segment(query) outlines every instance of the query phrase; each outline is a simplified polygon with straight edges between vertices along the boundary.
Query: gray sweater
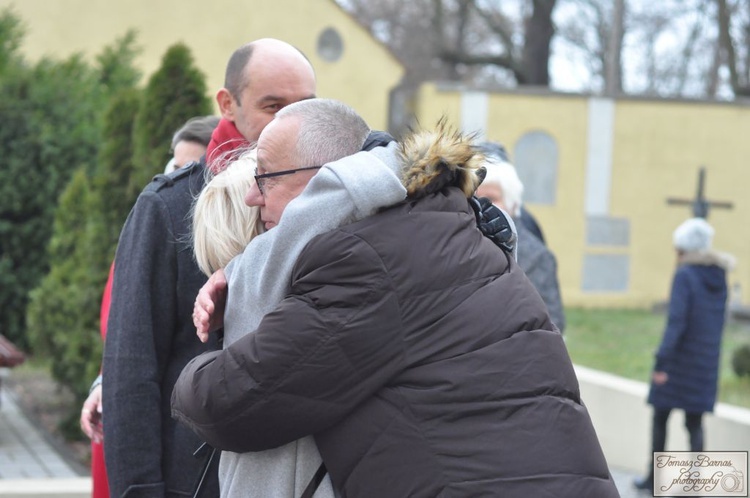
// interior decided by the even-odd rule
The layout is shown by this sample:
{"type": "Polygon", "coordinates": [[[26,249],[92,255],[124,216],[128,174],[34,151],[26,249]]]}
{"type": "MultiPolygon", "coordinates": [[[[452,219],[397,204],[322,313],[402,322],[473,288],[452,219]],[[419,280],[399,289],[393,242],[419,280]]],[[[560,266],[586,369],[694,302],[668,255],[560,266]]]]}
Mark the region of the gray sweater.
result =
{"type": "MultiPolygon", "coordinates": [[[[376,148],[371,152],[361,152],[325,166],[312,179],[301,195],[288,204],[277,227],[255,238],[240,256],[236,257],[225,269],[229,289],[225,315],[225,348],[256,328],[265,314],[273,310],[288,292],[293,268],[299,254],[311,239],[318,235],[373,214],[380,208],[398,203],[405,198],[406,192],[398,175],[397,145],[394,141],[389,147],[376,148]]],[[[219,477],[222,497],[241,497],[286,498],[299,497],[320,465],[321,459],[312,436],[308,436],[272,450],[241,454],[225,451],[221,455],[219,477]]],[[[331,498],[335,495],[327,475],[315,494],[316,498],[331,498]]]]}

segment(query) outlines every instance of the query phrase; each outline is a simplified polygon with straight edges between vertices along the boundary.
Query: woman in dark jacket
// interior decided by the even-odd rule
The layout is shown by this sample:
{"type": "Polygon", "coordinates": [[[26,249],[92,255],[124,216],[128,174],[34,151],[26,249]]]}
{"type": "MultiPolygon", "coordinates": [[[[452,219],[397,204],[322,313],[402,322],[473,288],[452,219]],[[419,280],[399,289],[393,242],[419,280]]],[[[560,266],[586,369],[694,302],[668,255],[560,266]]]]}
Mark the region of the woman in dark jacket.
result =
{"type": "MultiPolygon", "coordinates": [[[[685,424],[690,436],[690,449],[694,452],[702,451],[704,443],[702,424],[703,413],[713,411],[717,393],[719,358],[727,295],[726,272],[733,264],[731,256],[710,250],[714,229],[702,218],[693,218],[682,223],[674,232],[673,240],[678,256],[678,266],[672,284],[667,325],[661,345],[656,354],[656,359],[648,401],[654,408],[652,435],[652,452],[661,452],[665,450],[667,422],[672,409],[685,410],[685,424]]],[[[653,464],[647,477],[636,481],[636,488],[653,489],[653,464]]]]}

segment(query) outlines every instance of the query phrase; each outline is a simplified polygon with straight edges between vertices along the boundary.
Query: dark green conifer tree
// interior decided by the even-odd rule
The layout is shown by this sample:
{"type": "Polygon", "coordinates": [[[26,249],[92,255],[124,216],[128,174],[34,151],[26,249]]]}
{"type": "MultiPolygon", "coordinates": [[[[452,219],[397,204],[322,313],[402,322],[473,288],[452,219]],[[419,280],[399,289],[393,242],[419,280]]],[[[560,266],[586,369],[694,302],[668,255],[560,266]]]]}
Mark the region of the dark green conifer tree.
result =
{"type": "Polygon", "coordinates": [[[207,115],[212,112],[211,102],[206,93],[205,77],[195,65],[189,48],[181,42],[170,47],[162,58],[161,66],[151,77],[144,91],[134,130],[135,164],[138,173],[131,178],[131,189],[140,190],[149,182],[154,175],[162,172],[171,155],[170,147],[174,133],[191,117],[207,115]]]}
{"type": "Polygon", "coordinates": [[[29,346],[25,333],[26,311],[29,291],[38,285],[41,278],[48,270],[47,247],[50,237],[54,212],[59,195],[76,169],[82,167],[92,171],[101,137],[101,116],[105,94],[97,71],[76,55],[63,61],[44,59],[32,65],[25,61],[16,51],[24,36],[20,21],[9,11],[4,9],[0,15],[0,144],[3,165],[0,169],[0,310],[0,332],[26,350],[29,346]]]}
{"type": "Polygon", "coordinates": [[[141,96],[136,88],[122,89],[113,99],[104,121],[104,138],[93,177],[90,181],[82,168],[74,177],[64,192],[57,210],[49,249],[50,271],[43,279],[41,285],[32,292],[28,313],[28,332],[30,341],[36,352],[49,358],[54,378],[72,391],[77,400],[64,424],[65,432],[72,436],[81,436],[76,423],[79,405],[86,396],[91,381],[100,367],[103,342],[100,337],[99,314],[102,294],[121,228],[137,194],[127,191],[128,181],[133,172],[132,159],[132,131],[141,96]]]}
{"type": "Polygon", "coordinates": [[[50,359],[52,377],[70,389],[76,398],[76,406],[67,417],[63,425],[66,434],[80,437],[80,429],[76,430],[79,407],[77,403],[85,398],[87,387],[99,368],[99,362],[90,360],[101,358],[101,340],[96,329],[97,319],[93,317],[97,312],[101,297],[101,281],[89,271],[92,250],[83,243],[88,237],[91,200],[91,191],[85,168],[81,167],[76,172],[60,198],[59,208],[55,212],[52,237],[48,248],[51,270],[42,280],[41,284],[31,292],[28,308],[28,336],[36,355],[50,359]]]}

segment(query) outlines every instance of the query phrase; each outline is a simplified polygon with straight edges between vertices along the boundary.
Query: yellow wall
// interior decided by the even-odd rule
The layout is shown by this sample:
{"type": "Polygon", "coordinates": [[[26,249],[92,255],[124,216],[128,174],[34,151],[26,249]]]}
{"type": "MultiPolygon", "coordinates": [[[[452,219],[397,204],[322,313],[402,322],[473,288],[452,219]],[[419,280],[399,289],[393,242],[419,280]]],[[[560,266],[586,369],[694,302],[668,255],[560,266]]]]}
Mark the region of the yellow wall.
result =
{"type": "Polygon", "coordinates": [[[64,57],[78,51],[91,58],[131,28],[139,30],[138,43],[144,50],[136,61],[146,78],[158,68],[162,56],[173,43],[182,42],[189,46],[199,68],[207,75],[207,86],[212,96],[222,85],[226,64],[232,52],[246,42],[263,37],[273,37],[285,40],[300,48],[311,59],[318,76],[318,96],[342,100],[357,109],[373,128],[387,129],[389,91],[401,80],[403,68],[395,58],[365,30],[331,0],[273,0],[246,2],[219,0],[199,4],[180,0],[138,0],[116,1],[94,0],[0,0],[0,8],[11,6],[26,24],[27,34],[22,47],[22,52],[34,61],[44,55],[64,57]],[[343,40],[345,51],[337,62],[326,62],[318,56],[316,49],[319,34],[328,27],[336,28],[343,40]]]}
{"type": "Polygon", "coordinates": [[[613,178],[616,182],[612,197],[612,215],[631,218],[631,255],[633,263],[631,274],[631,297],[638,302],[647,302],[658,297],[665,298],[669,291],[671,273],[675,266],[675,254],[671,249],[673,229],[692,213],[688,207],[666,205],[666,198],[693,198],[696,194],[698,171],[701,166],[706,166],[705,194],[709,200],[731,201],[735,204],[732,210],[710,209],[708,221],[716,228],[714,248],[732,253],[738,258],[738,265],[730,275],[730,285],[738,281],[742,288],[750,292],[750,275],[747,262],[750,255],[750,208],[745,191],[750,181],[748,162],[750,150],[750,106],[692,102],[623,100],[617,103],[613,178]]]}
{"type": "MultiPolygon", "coordinates": [[[[626,247],[588,246],[586,240],[586,176],[590,100],[588,96],[547,93],[489,92],[485,137],[503,143],[512,155],[515,144],[526,132],[543,130],[554,138],[559,148],[558,180],[555,205],[525,203],[541,224],[549,245],[557,257],[564,304],[579,306],[614,306],[647,307],[667,299],[675,261],[671,238],[673,230],[692,213],[688,207],[666,205],[667,197],[694,198],[699,166],[706,166],[706,195],[709,200],[734,201],[733,210],[711,209],[708,220],[716,229],[714,248],[734,254],[739,264],[729,276],[730,286],[738,282],[744,291],[746,304],[750,295],[750,222],[750,202],[745,193],[750,180],[750,105],[699,102],[622,99],[614,102],[612,162],[609,217],[628,219],[630,240],[626,247]],[[630,258],[629,286],[626,292],[583,292],[582,287],[584,254],[624,254],[630,258]]],[[[429,128],[444,114],[456,127],[461,125],[461,90],[428,83],[420,89],[415,107],[418,121],[429,128]]]]}

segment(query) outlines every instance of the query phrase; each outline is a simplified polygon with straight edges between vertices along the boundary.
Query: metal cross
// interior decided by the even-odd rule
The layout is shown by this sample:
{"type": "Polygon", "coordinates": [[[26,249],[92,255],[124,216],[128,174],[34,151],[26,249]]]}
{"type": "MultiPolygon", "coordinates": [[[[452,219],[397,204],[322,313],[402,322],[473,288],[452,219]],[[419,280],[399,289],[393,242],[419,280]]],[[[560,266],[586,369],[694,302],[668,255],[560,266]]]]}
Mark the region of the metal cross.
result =
{"type": "Polygon", "coordinates": [[[704,190],[705,186],[705,167],[701,167],[699,170],[697,190],[695,198],[691,200],[686,199],[668,198],[666,204],[673,205],[692,205],[693,216],[706,219],[708,218],[709,208],[713,207],[727,209],[733,209],[733,203],[725,201],[710,201],[705,198],[704,190]]]}

